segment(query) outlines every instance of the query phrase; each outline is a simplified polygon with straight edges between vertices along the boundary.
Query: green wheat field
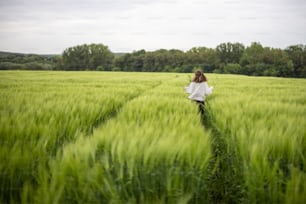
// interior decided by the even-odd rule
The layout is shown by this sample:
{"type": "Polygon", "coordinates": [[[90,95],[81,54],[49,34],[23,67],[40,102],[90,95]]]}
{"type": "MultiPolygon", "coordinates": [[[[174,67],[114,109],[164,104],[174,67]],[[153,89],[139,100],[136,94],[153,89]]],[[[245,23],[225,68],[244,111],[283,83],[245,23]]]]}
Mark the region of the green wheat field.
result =
{"type": "Polygon", "coordinates": [[[184,89],[194,74],[159,73],[87,72],[23,71],[0,71],[0,203],[120,203],[244,203],[306,203],[306,79],[262,77],[252,77],[233,75],[207,74],[209,85],[215,87],[213,94],[207,97],[205,115],[201,118],[196,104],[187,99],[184,89]]]}

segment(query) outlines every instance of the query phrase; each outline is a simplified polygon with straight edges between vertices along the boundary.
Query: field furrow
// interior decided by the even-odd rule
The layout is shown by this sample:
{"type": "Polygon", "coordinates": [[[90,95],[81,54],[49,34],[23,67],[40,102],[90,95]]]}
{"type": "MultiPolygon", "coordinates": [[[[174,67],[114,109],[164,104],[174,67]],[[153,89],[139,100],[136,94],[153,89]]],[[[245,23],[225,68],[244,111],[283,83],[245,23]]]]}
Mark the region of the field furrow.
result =
{"type": "Polygon", "coordinates": [[[231,148],[228,147],[227,140],[228,135],[221,131],[215,124],[215,120],[214,116],[210,114],[210,107],[208,103],[206,105],[206,110],[204,114],[204,119],[203,124],[206,130],[211,131],[211,146],[213,155],[210,160],[207,169],[208,174],[206,179],[208,187],[209,203],[245,203],[245,197],[246,189],[244,184],[245,182],[243,173],[243,164],[241,156],[239,154],[237,147],[237,143],[232,145],[231,148]]]}

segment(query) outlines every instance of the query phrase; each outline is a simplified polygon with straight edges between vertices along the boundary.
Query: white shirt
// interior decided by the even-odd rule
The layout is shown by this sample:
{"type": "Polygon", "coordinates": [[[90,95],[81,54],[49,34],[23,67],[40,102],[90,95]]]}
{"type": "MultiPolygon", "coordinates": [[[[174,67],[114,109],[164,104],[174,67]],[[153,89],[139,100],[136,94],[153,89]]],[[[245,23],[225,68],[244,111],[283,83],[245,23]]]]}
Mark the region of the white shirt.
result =
{"type": "Polygon", "coordinates": [[[207,96],[211,94],[213,90],[213,87],[208,87],[208,86],[207,82],[195,83],[197,82],[191,82],[189,86],[185,87],[185,89],[186,93],[190,94],[188,98],[192,100],[200,101],[204,101],[205,100],[205,96],[207,96]]]}

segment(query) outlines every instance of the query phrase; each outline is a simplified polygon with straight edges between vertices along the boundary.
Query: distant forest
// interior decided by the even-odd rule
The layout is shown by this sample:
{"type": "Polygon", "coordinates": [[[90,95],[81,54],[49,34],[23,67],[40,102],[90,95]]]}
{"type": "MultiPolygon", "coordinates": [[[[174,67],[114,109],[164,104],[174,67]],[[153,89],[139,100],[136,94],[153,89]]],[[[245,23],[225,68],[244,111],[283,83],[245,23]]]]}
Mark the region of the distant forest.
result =
{"type": "Polygon", "coordinates": [[[177,49],[161,49],[154,51],[137,50],[130,53],[114,53],[106,46],[102,44],[87,44],[79,45],[65,49],[61,55],[43,55],[0,52],[0,70],[85,70],[108,71],[123,71],[146,72],[175,72],[188,73],[192,72],[196,69],[201,69],[207,73],[227,73],[260,76],[295,77],[306,78],[306,45],[292,45],[284,49],[265,47],[256,41],[249,46],[245,46],[241,43],[233,43],[229,42],[219,44],[216,48],[199,47],[195,47],[185,52],[177,49]]]}

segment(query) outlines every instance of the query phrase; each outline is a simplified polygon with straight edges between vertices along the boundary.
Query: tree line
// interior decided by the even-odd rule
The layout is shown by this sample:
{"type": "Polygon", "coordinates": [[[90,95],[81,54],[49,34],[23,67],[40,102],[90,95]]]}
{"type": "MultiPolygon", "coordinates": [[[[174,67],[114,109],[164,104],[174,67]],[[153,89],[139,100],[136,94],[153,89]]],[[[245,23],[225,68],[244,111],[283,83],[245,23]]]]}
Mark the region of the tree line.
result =
{"type": "Polygon", "coordinates": [[[292,45],[284,49],[265,47],[261,44],[257,42],[253,42],[250,46],[245,46],[241,43],[234,43],[228,42],[219,44],[215,48],[201,47],[194,47],[185,52],[177,49],[161,49],[154,51],[139,50],[128,53],[120,54],[112,53],[106,45],[100,44],[87,44],[70,47],[64,50],[62,55],[54,56],[38,56],[28,55],[13,57],[9,55],[4,56],[0,52],[0,69],[31,69],[54,70],[87,70],[110,71],[125,71],[148,72],[192,72],[196,69],[201,69],[205,72],[210,73],[225,73],[240,74],[258,76],[300,77],[306,78],[306,45],[292,45]]]}
{"type": "Polygon", "coordinates": [[[4,52],[0,52],[0,70],[51,70],[55,68],[56,63],[56,59],[54,55],[46,55],[28,54],[16,53],[4,52]]]}

